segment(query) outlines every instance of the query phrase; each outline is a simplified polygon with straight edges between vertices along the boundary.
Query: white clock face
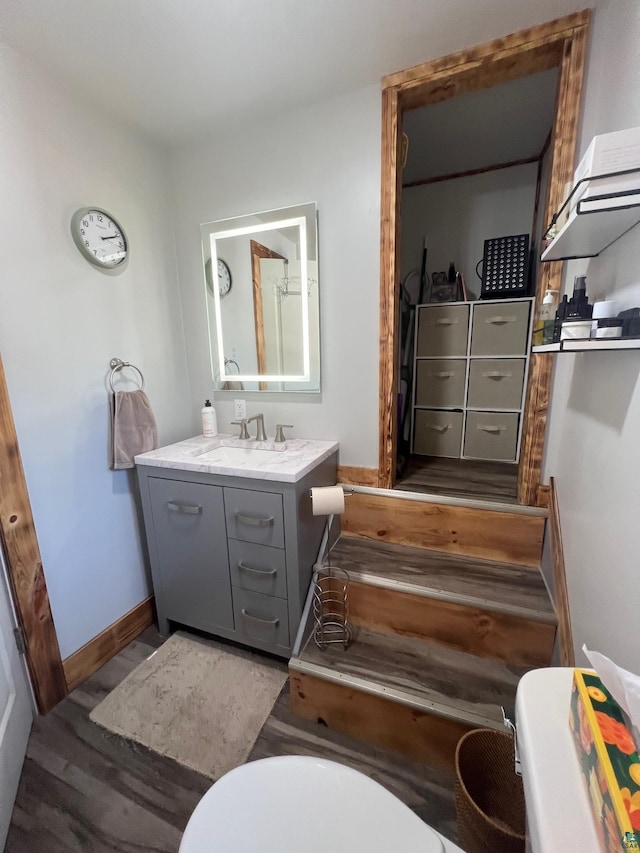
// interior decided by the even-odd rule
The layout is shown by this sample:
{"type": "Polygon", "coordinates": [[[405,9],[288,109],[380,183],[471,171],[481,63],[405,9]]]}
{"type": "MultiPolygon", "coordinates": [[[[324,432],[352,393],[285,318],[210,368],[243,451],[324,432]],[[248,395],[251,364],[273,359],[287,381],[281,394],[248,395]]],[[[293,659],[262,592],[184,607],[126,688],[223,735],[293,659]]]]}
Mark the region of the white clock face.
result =
{"type": "Polygon", "coordinates": [[[127,257],[128,249],[127,239],[122,228],[112,216],[105,211],[97,208],[84,208],[79,210],[74,214],[71,227],[73,239],[79,249],[86,258],[97,266],[108,269],[113,269],[123,264],[127,257]]]}
{"type": "Polygon", "coordinates": [[[220,296],[224,296],[230,291],[232,282],[230,270],[226,263],[219,258],[217,262],[218,272],[219,290],[220,296]]]}

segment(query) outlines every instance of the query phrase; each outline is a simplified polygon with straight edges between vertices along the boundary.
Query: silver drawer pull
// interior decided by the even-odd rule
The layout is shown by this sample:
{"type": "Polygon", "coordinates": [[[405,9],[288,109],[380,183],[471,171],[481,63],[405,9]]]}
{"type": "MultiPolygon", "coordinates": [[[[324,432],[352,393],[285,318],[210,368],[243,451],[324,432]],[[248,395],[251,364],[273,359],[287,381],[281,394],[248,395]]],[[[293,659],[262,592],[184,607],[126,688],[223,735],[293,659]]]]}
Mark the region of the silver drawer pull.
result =
{"type": "Polygon", "coordinates": [[[263,624],[268,625],[275,627],[279,624],[279,619],[275,618],[271,620],[261,618],[253,615],[247,612],[245,608],[242,608],[241,613],[246,618],[263,624]]]}
{"type": "Polygon", "coordinates": [[[500,325],[508,323],[516,322],[517,318],[514,316],[499,316],[488,317],[485,321],[486,324],[491,324],[500,325]]]}
{"type": "Polygon", "coordinates": [[[513,375],[509,372],[491,371],[487,371],[482,373],[482,378],[498,378],[496,379],[505,378],[509,378],[513,375]]]}
{"type": "Polygon", "coordinates": [[[277,569],[266,570],[252,567],[240,561],[236,564],[240,570],[265,576],[273,576],[277,574],[277,569]]]}
{"type": "Polygon", "coordinates": [[[454,376],[454,373],[450,371],[448,372],[445,371],[435,372],[434,376],[438,378],[449,378],[454,376]]]}
{"type": "Polygon", "coordinates": [[[446,432],[450,428],[450,424],[441,425],[435,424],[428,424],[428,427],[432,430],[441,433],[446,432]]]}
{"type": "Polygon", "coordinates": [[[171,501],[167,503],[167,507],[169,511],[176,512],[184,514],[202,514],[202,506],[198,505],[179,504],[171,501]]]}
{"type": "Polygon", "coordinates": [[[435,325],[440,326],[445,326],[456,325],[460,321],[447,318],[441,318],[436,320],[435,321],[435,325]]]}
{"type": "Polygon", "coordinates": [[[274,525],[274,516],[264,517],[259,517],[251,516],[236,512],[235,516],[238,522],[244,523],[248,525],[259,527],[266,527],[274,525]]]}
{"type": "Polygon", "coordinates": [[[479,430],[484,431],[490,433],[498,433],[506,430],[506,426],[490,425],[484,425],[478,424],[476,428],[479,430]]]}

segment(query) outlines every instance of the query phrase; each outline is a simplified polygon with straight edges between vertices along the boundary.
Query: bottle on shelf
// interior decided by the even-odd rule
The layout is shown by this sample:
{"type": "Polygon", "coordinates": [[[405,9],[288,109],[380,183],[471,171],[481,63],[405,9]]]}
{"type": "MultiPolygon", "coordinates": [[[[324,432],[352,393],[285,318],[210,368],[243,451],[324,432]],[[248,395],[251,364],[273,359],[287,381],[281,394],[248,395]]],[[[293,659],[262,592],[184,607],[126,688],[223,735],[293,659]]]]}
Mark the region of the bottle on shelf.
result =
{"type": "Polygon", "coordinates": [[[556,316],[556,312],[558,308],[558,291],[553,289],[547,289],[542,302],[539,308],[533,332],[533,344],[537,346],[548,343],[552,343],[553,339],[556,316]]]}

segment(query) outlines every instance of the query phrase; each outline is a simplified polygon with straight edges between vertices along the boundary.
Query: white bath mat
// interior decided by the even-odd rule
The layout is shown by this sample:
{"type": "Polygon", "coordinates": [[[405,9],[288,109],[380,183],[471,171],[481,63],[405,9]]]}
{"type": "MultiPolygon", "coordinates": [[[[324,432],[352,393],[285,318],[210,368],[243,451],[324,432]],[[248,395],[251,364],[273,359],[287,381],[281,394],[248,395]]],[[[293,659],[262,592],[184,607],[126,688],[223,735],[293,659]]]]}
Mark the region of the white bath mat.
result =
{"type": "Polygon", "coordinates": [[[224,647],[220,644],[177,632],[123,680],[89,715],[92,721],[112,732],[143,745],[213,779],[218,779],[226,772],[245,762],[287,678],[286,672],[281,665],[248,652],[224,647]]]}

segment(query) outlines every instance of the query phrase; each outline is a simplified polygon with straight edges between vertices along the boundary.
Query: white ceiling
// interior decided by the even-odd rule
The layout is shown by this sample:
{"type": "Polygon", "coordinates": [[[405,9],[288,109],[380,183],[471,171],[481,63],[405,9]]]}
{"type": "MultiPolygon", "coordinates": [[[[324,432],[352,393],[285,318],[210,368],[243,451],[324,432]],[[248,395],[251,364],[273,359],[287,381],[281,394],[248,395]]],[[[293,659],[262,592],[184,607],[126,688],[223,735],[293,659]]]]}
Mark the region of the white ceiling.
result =
{"type": "Polygon", "coordinates": [[[281,111],[377,82],[386,74],[578,10],[590,0],[349,0],[0,0],[0,37],[57,75],[80,94],[156,138],[171,143],[213,127],[241,121],[246,117],[281,111]]]}
{"type": "Polygon", "coordinates": [[[436,104],[407,112],[404,117],[403,129],[409,137],[408,161],[403,174],[403,184],[436,176],[443,176],[540,155],[553,122],[558,76],[557,68],[467,94],[436,104]]]}

